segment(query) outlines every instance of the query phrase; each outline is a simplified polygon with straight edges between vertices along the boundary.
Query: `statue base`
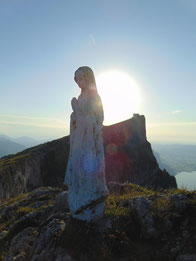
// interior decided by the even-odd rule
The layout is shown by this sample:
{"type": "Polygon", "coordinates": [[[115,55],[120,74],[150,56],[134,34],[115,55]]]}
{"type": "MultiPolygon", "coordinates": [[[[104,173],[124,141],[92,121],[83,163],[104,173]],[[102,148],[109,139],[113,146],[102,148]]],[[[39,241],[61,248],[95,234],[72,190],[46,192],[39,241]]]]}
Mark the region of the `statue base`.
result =
{"type": "Polygon", "coordinates": [[[105,204],[106,203],[102,202],[98,204],[97,205],[92,207],[93,206],[90,206],[81,212],[81,213],[71,215],[74,217],[72,218],[74,218],[85,221],[90,222],[96,221],[97,220],[102,217],[104,213],[105,204]]]}

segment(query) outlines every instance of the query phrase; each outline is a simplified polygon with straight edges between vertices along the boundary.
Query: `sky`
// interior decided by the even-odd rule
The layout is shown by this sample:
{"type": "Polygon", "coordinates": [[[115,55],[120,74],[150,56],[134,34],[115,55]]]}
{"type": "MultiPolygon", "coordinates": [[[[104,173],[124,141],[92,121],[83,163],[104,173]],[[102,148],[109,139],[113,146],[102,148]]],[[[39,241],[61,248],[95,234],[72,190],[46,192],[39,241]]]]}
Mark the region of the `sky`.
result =
{"type": "Polygon", "coordinates": [[[72,97],[79,97],[80,91],[73,78],[75,70],[81,66],[86,65],[92,68],[98,83],[97,87],[103,95],[107,93],[108,100],[100,95],[104,102],[105,119],[104,126],[123,120],[131,118],[133,113],[145,115],[146,120],[147,138],[150,142],[196,144],[196,9],[196,0],[190,0],[61,0],[0,0],[0,133],[13,137],[29,136],[38,139],[56,139],[69,134],[69,127],[70,115],[72,111],[70,103],[72,97]],[[115,82],[115,74],[123,75],[133,80],[134,84],[125,83],[123,78],[115,82]],[[101,76],[107,76],[113,71],[112,78],[101,86],[101,76]],[[116,92],[118,97],[113,108],[110,102],[115,99],[113,89],[117,82],[116,92]],[[137,89],[139,96],[137,106],[133,106],[137,89]],[[124,88],[124,84],[128,84],[128,88],[124,88]],[[110,107],[110,113],[106,110],[110,107]],[[118,115],[117,119],[113,115],[118,115]]]}

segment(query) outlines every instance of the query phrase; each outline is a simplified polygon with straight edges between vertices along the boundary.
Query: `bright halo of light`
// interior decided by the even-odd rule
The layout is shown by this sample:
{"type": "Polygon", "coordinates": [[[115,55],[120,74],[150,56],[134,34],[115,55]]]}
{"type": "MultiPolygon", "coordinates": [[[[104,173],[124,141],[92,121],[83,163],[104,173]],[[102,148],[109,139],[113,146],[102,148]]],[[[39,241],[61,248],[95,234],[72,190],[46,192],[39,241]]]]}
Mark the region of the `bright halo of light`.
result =
{"type": "Polygon", "coordinates": [[[133,113],[138,113],[141,99],[140,91],[138,85],[135,81],[129,74],[122,72],[113,70],[113,71],[104,72],[96,77],[97,86],[98,92],[102,100],[104,111],[104,123],[105,125],[116,123],[128,119],[132,117],[133,113]]]}

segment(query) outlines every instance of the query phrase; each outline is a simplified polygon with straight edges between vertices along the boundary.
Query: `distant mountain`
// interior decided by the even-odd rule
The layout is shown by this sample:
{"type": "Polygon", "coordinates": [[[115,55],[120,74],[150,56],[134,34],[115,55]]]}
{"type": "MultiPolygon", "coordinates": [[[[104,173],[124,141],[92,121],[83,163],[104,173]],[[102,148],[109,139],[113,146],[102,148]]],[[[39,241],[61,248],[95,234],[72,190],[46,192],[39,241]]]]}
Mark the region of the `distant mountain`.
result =
{"type": "Polygon", "coordinates": [[[165,168],[170,174],[175,175],[180,172],[187,172],[196,171],[196,145],[192,145],[172,144],[164,144],[166,145],[156,143],[152,143],[152,149],[161,169],[165,168]]]}
{"type": "Polygon", "coordinates": [[[0,157],[2,157],[6,155],[13,154],[14,154],[21,151],[25,149],[26,147],[22,145],[15,142],[11,141],[6,138],[2,137],[0,137],[0,157]]]}
{"type": "Polygon", "coordinates": [[[6,139],[11,140],[12,138],[6,135],[2,134],[0,134],[0,138],[2,138],[6,139]]]}
{"type": "Polygon", "coordinates": [[[37,140],[33,138],[27,136],[23,136],[16,138],[11,137],[7,135],[1,134],[0,133],[0,138],[6,138],[6,139],[20,144],[26,147],[26,148],[38,145],[39,143],[40,145],[40,140],[37,140]]]}
{"type": "Polygon", "coordinates": [[[159,153],[153,150],[153,153],[159,165],[160,169],[163,169],[161,170],[166,169],[171,175],[175,175],[177,174],[175,170],[170,167],[172,166],[167,165],[167,164],[162,158],[159,153]]]}
{"type": "Polygon", "coordinates": [[[13,154],[21,151],[27,148],[29,148],[38,145],[42,141],[34,139],[30,137],[24,136],[17,138],[13,138],[9,136],[4,134],[0,134],[0,157],[2,157],[6,155],[13,154]]]}
{"type": "Polygon", "coordinates": [[[34,139],[34,138],[29,137],[25,136],[22,136],[22,137],[11,139],[18,143],[24,145],[26,148],[38,145],[39,143],[40,145],[40,139],[39,141],[34,139]]]}

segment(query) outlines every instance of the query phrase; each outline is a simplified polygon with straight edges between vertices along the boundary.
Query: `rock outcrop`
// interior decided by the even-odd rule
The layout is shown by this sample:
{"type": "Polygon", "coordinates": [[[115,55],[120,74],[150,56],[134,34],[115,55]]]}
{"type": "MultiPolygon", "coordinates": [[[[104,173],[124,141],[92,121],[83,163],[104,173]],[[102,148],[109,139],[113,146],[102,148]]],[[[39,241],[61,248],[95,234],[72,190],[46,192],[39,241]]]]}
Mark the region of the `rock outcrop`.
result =
{"type": "Polygon", "coordinates": [[[16,154],[7,156],[0,159],[0,199],[4,198],[8,198],[14,195],[30,191],[36,188],[43,186],[62,186],[65,173],[66,164],[68,160],[69,150],[69,136],[65,137],[33,147],[25,150],[16,154]]]}
{"type": "MultiPolygon", "coordinates": [[[[106,166],[106,178],[107,182],[111,181],[122,182],[131,182],[138,185],[147,186],[167,188],[172,187],[177,187],[175,177],[170,176],[165,170],[163,171],[159,168],[158,164],[152,152],[151,146],[146,137],[145,117],[136,114],[133,118],[110,126],[103,127],[103,132],[106,166]]],[[[55,186],[62,187],[69,153],[69,136],[67,136],[62,138],[30,148],[16,154],[0,158],[0,199],[7,198],[21,193],[30,191],[41,186],[55,186]]]]}
{"type": "Polygon", "coordinates": [[[160,187],[165,188],[172,187],[176,187],[176,182],[175,177],[171,177],[167,171],[160,169],[155,157],[152,152],[151,145],[147,140],[146,135],[146,131],[145,118],[142,114],[141,116],[137,114],[129,120],[118,123],[104,128],[103,132],[105,147],[106,171],[106,178],[108,181],[125,182],[132,182],[132,183],[144,186],[160,187]]]}
{"type": "Polygon", "coordinates": [[[116,188],[118,186],[122,188],[120,192],[114,191],[114,187],[110,186],[110,194],[105,201],[106,206],[103,217],[97,221],[89,223],[72,218],[67,207],[67,197],[65,192],[58,188],[45,187],[39,188],[29,193],[19,195],[18,197],[7,200],[0,204],[0,261],[11,261],[15,260],[26,261],[63,261],[67,260],[72,261],[98,261],[103,260],[126,261],[130,260],[141,261],[145,260],[149,261],[166,260],[168,261],[195,260],[196,256],[196,228],[195,224],[196,214],[196,192],[189,192],[177,189],[156,191],[147,189],[133,184],[119,184],[115,183],[116,188]]]}

